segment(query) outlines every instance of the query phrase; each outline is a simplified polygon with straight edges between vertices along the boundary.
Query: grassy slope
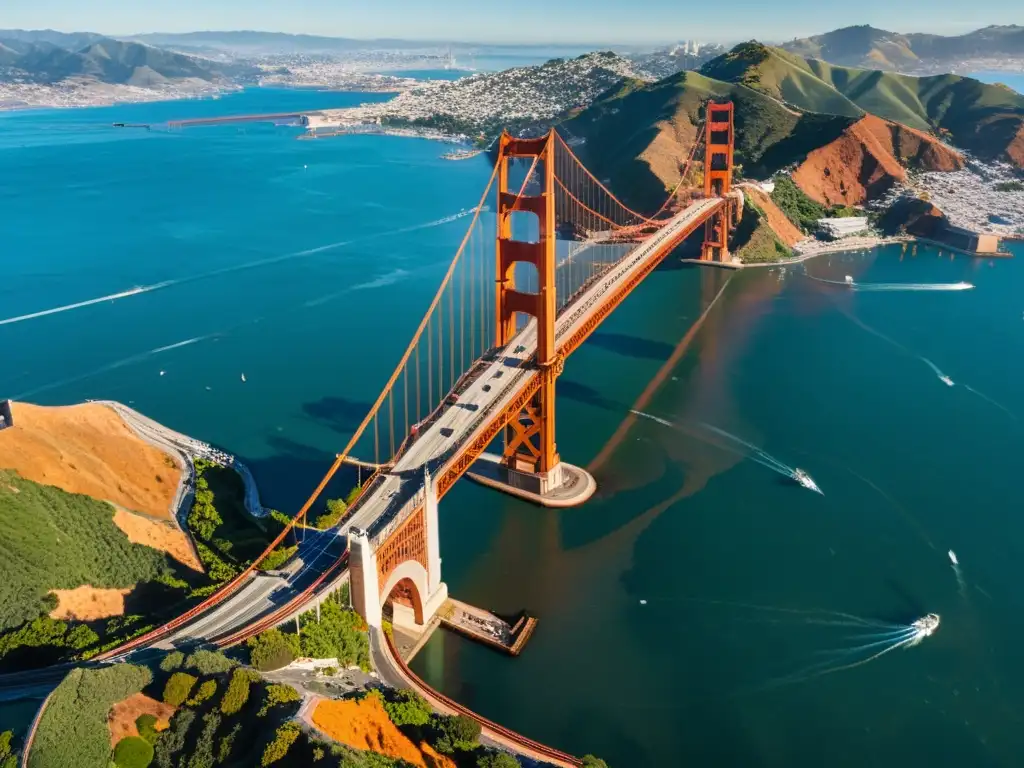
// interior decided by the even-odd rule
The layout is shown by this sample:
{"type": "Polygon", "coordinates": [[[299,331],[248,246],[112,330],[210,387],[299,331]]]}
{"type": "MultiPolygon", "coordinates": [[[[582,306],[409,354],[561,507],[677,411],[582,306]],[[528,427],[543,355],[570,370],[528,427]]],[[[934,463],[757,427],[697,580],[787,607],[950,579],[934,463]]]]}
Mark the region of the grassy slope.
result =
{"type": "Polygon", "coordinates": [[[920,78],[879,71],[836,66],[817,60],[806,60],[788,52],[755,43],[746,43],[705,65],[701,71],[708,76],[744,84],[782,100],[802,110],[855,117],[866,112],[922,130],[948,132],[956,144],[984,156],[995,156],[1002,153],[1024,121],[1024,96],[1002,87],[955,75],[940,75],[920,78]]]}
{"type": "Polygon", "coordinates": [[[800,159],[810,150],[835,138],[852,122],[851,118],[828,115],[802,115],[786,108],[776,100],[746,85],[716,80],[695,72],[683,72],[653,84],[631,83],[616,93],[600,100],[561,126],[564,134],[585,138],[587,142],[576,149],[584,163],[600,178],[612,178],[617,195],[639,210],[653,210],[663,202],[666,189],[678,182],[678,164],[686,155],[705,101],[710,97],[732,99],[736,107],[737,160],[750,175],[763,175],[800,159]],[[662,163],[654,170],[654,159],[659,152],[670,155],[674,163],[662,163]]]}
{"type": "Polygon", "coordinates": [[[169,571],[168,559],[162,553],[144,546],[130,543],[125,535],[112,521],[114,509],[107,503],[22,479],[13,472],[0,469],[0,559],[3,577],[0,581],[0,630],[10,628],[39,615],[42,599],[51,588],[70,589],[85,584],[101,587],[130,587],[169,571]]]}

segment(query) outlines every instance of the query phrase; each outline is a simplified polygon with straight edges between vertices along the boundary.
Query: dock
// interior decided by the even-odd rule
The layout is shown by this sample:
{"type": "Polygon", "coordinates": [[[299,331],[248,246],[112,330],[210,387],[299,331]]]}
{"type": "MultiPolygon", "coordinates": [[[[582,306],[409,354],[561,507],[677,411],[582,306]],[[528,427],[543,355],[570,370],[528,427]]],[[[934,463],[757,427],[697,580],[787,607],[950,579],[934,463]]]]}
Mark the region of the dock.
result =
{"type": "Polygon", "coordinates": [[[498,615],[451,598],[449,598],[438,612],[441,625],[468,638],[482,643],[512,656],[519,656],[536,627],[537,619],[522,612],[510,622],[498,615]]]}
{"type": "Polygon", "coordinates": [[[536,628],[537,619],[522,611],[510,621],[498,615],[449,597],[442,605],[435,616],[418,632],[407,627],[390,626],[390,636],[397,652],[404,662],[410,663],[438,628],[442,627],[514,657],[520,654],[536,628]]]}

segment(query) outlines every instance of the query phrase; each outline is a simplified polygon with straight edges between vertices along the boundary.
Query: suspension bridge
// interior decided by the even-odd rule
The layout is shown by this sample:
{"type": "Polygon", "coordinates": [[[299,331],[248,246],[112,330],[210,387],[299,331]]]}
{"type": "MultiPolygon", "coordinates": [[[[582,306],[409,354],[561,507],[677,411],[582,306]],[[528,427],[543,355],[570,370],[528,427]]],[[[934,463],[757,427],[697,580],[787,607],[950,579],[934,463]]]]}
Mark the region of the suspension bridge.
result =
{"type": "MultiPolygon", "coordinates": [[[[354,608],[369,624],[374,659],[385,678],[417,688],[442,710],[469,712],[428,688],[406,667],[380,629],[388,605],[395,625],[421,630],[448,597],[441,571],[438,504],[465,473],[499,490],[557,507],[584,503],[597,484],[586,471],[561,459],[556,446],[556,391],[567,358],[662,261],[689,236],[703,229],[702,260],[728,261],[728,234],[743,210],[742,192],[732,189],[734,132],[732,103],[708,102],[689,155],[680,161],[680,180],[657,211],[647,216],[626,206],[586,168],[554,129],[540,138],[499,137],[496,163],[466,233],[428,309],[382,391],[314,491],[263,555],[267,555],[294,532],[299,540],[298,567],[286,574],[259,573],[259,560],[201,604],[175,620],[97,658],[104,662],[200,639],[225,648],[292,618],[347,579],[354,608]],[[371,472],[356,500],[333,531],[304,534],[308,515],[341,468],[353,463],[371,472]]],[[[579,764],[572,758],[479,718],[489,736],[561,765],[579,764]]]]}

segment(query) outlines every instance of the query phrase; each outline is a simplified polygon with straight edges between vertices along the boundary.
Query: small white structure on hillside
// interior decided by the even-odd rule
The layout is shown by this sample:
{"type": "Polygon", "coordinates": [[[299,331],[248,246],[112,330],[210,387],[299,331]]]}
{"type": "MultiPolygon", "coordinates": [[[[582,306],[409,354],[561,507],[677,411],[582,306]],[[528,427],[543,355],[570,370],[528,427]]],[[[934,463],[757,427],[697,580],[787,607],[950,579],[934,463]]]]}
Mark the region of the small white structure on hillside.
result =
{"type": "Polygon", "coordinates": [[[863,233],[867,230],[869,226],[867,217],[842,217],[840,218],[823,218],[816,221],[818,230],[827,239],[840,239],[863,233]]]}

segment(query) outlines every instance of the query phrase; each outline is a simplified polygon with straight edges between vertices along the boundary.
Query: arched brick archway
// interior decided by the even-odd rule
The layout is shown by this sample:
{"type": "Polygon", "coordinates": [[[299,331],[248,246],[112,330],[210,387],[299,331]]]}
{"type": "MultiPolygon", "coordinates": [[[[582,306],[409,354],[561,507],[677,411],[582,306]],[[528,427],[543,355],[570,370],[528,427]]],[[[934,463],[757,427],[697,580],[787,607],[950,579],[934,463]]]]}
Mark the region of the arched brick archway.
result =
{"type": "MultiPolygon", "coordinates": [[[[380,603],[382,607],[388,600],[392,601],[393,609],[397,605],[411,608],[416,626],[422,626],[425,620],[424,613],[424,597],[429,594],[428,585],[428,575],[426,569],[418,562],[414,560],[408,560],[399,564],[391,573],[380,592],[380,603]]],[[[396,608],[395,613],[396,623],[403,623],[399,618],[401,611],[396,608]]]]}

